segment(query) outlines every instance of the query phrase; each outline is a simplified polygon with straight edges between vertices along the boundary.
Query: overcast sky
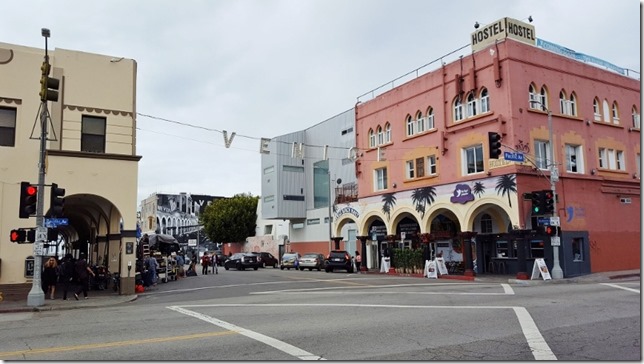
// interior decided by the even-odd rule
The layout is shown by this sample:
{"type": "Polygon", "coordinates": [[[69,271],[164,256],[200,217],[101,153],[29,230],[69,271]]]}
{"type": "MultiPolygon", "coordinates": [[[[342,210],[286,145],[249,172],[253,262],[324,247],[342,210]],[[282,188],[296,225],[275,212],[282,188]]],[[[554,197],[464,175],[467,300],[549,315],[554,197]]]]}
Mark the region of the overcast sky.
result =
{"type": "MultiPolygon", "coordinates": [[[[155,192],[175,194],[181,192],[229,197],[238,193],[261,194],[259,137],[269,138],[305,129],[354,107],[357,97],[469,43],[474,23],[487,24],[506,16],[525,21],[531,15],[537,37],[639,72],[641,52],[641,4],[634,0],[496,0],[492,1],[378,0],[289,0],[75,1],[44,1],[11,0],[3,2],[0,17],[0,42],[44,48],[40,31],[43,27],[51,29],[50,49],[60,48],[133,59],[138,63],[137,92],[137,112],[150,116],[137,116],[137,154],[143,157],[139,164],[138,202],[155,192]],[[230,149],[224,146],[222,130],[236,134],[230,149]],[[162,118],[203,128],[198,128],[167,122],[162,118]]],[[[466,55],[472,51],[468,47],[458,53],[466,55]]]]}

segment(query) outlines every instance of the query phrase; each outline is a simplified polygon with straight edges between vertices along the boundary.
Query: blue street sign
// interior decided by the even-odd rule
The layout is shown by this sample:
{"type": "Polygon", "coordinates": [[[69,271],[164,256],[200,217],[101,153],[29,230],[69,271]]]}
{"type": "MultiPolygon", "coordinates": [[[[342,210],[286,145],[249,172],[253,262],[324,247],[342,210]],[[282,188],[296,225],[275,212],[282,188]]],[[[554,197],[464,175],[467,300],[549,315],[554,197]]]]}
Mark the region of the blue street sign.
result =
{"type": "Polygon", "coordinates": [[[517,152],[511,152],[505,151],[504,154],[504,159],[508,161],[524,162],[525,161],[525,157],[523,153],[517,152]]]}
{"type": "Polygon", "coordinates": [[[54,228],[59,226],[68,225],[68,218],[45,218],[45,227],[50,228],[54,228]]]}
{"type": "Polygon", "coordinates": [[[538,225],[550,225],[550,217],[540,217],[536,220],[538,220],[538,225]]]}

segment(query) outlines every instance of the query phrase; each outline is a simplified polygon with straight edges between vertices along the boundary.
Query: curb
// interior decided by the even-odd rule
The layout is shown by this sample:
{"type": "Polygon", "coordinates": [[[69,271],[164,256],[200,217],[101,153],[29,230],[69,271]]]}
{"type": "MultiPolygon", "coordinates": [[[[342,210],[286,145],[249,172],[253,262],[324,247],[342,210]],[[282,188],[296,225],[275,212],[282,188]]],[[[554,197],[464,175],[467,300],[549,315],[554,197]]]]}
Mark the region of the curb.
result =
{"type": "Polygon", "coordinates": [[[116,305],[136,301],[139,295],[127,295],[131,297],[118,301],[119,302],[106,303],[98,298],[92,301],[97,303],[95,304],[74,305],[62,306],[52,306],[30,307],[26,306],[5,308],[0,307],[0,313],[8,313],[31,312],[44,312],[62,310],[87,309],[90,309],[116,305]]]}

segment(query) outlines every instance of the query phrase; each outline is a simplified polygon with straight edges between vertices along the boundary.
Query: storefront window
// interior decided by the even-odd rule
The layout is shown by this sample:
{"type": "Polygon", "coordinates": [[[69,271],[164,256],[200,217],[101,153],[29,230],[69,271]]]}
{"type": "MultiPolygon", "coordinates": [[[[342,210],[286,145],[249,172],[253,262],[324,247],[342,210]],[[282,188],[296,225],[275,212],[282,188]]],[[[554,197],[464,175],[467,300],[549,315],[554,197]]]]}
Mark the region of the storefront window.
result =
{"type": "Polygon", "coordinates": [[[544,258],[544,244],[543,240],[531,240],[530,243],[530,257],[533,258],[544,258]]]}
{"type": "Polygon", "coordinates": [[[498,257],[509,257],[509,246],[508,241],[502,240],[497,240],[496,245],[497,258],[498,257]]]}

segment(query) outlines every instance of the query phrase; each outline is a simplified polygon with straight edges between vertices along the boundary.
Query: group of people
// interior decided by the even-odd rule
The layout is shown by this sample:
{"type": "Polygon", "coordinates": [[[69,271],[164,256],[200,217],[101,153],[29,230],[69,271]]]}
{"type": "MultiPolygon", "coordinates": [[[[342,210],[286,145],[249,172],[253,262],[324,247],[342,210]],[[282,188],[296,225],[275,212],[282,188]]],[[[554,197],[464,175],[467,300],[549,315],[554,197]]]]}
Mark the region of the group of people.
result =
{"type": "Polygon", "coordinates": [[[75,260],[72,255],[68,253],[59,265],[55,257],[49,257],[43,266],[42,278],[43,286],[43,290],[46,296],[48,295],[51,300],[55,299],[56,286],[60,282],[63,288],[63,300],[67,300],[67,296],[71,288],[75,288],[74,293],[75,300],[79,300],[79,295],[83,293],[84,298],[88,299],[89,280],[90,276],[96,276],[88,264],[85,253],[81,253],[78,260],[75,260]]]}
{"type": "Polygon", "coordinates": [[[209,255],[208,252],[205,252],[201,259],[202,271],[202,275],[207,275],[209,272],[209,270],[214,274],[218,274],[218,259],[217,254],[213,253],[212,255],[209,255]]]}

